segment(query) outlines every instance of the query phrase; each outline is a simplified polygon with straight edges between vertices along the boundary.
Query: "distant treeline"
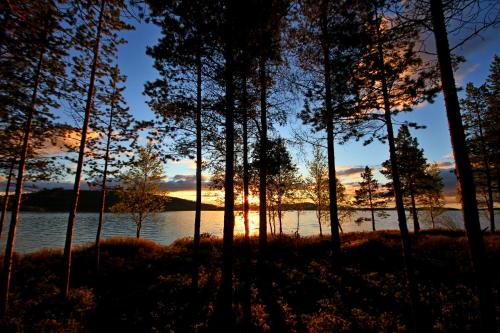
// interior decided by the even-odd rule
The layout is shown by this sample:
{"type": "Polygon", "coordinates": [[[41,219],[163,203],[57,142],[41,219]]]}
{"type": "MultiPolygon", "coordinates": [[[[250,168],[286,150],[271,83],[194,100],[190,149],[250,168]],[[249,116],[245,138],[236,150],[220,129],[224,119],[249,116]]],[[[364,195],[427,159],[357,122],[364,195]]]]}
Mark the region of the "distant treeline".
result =
{"type": "MultiPolygon", "coordinates": [[[[71,194],[71,190],[59,189],[51,189],[49,190],[43,190],[35,192],[23,194],[23,198],[21,206],[21,211],[42,212],[67,212],[70,205],[71,194]]],[[[83,212],[99,212],[99,191],[81,190],[78,207],[78,211],[83,212]]],[[[165,198],[165,211],[194,211],[196,202],[188,200],[169,196],[165,198]]],[[[310,211],[316,210],[316,205],[309,202],[302,203],[284,204],[283,211],[295,211],[299,210],[310,211]]],[[[109,212],[111,207],[119,201],[116,192],[110,191],[107,195],[105,210],[109,212]]],[[[223,210],[224,207],[206,203],[202,205],[202,210],[210,211],[223,210]]],[[[236,205],[234,210],[242,210],[242,205],[236,205]]],[[[258,210],[258,206],[251,206],[249,210],[258,210]]],[[[395,210],[388,207],[375,210],[395,210]]],[[[366,210],[368,209],[357,208],[355,210],[366,210]]]]}
{"type": "MultiPolygon", "coordinates": [[[[46,212],[65,212],[69,211],[72,190],[51,189],[41,191],[23,194],[21,206],[21,211],[46,212]]],[[[81,190],[78,205],[78,211],[83,212],[99,212],[100,191],[81,190]]],[[[165,203],[166,211],[187,211],[195,209],[195,202],[175,197],[164,197],[165,203]]],[[[105,210],[109,212],[111,207],[119,201],[116,192],[110,191],[107,195],[105,210]]],[[[202,204],[202,210],[218,210],[223,208],[210,204],[202,204]]]]}

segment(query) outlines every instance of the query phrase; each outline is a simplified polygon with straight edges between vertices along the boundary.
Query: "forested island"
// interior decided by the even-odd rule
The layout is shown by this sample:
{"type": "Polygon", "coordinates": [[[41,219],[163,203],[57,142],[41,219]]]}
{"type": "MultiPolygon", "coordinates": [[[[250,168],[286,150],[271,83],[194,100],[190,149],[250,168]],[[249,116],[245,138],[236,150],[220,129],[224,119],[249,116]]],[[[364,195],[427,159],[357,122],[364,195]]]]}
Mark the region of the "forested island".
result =
{"type": "MultiPolygon", "coordinates": [[[[62,189],[52,189],[24,194],[21,204],[21,211],[42,212],[67,212],[70,205],[71,191],[62,189]]],[[[81,190],[80,195],[80,199],[78,205],[78,212],[99,212],[100,208],[100,191],[81,190]]],[[[164,200],[165,211],[191,211],[195,210],[196,202],[174,197],[161,197],[157,200],[164,200]]],[[[105,207],[105,212],[110,212],[110,208],[114,206],[119,200],[117,193],[110,191],[108,194],[105,207]]],[[[210,204],[202,204],[202,210],[219,210],[223,208],[210,204]]]]}

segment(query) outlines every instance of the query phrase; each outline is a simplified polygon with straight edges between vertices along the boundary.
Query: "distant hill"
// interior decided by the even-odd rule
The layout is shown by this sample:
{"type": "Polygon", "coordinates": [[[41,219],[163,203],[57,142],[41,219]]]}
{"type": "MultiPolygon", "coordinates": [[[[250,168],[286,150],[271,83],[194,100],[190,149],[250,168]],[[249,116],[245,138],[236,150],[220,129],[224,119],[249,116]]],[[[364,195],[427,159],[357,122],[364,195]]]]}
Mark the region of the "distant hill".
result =
{"type": "MultiPolygon", "coordinates": [[[[21,206],[21,211],[54,212],[66,212],[69,210],[72,192],[71,190],[57,189],[50,189],[24,194],[21,206]]],[[[81,190],[80,195],[78,209],[79,212],[98,212],[99,207],[100,191],[81,190]]],[[[195,210],[195,202],[174,197],[166,197],[166,211],[188,211],[195,210]]],[[[106,211],[117,202],[117,196],[115,192],[111,191],[107,193],[106,211]]],[[[202,204],[202,210],[220,210],[222,208],[209,204],[202,204]]]]}

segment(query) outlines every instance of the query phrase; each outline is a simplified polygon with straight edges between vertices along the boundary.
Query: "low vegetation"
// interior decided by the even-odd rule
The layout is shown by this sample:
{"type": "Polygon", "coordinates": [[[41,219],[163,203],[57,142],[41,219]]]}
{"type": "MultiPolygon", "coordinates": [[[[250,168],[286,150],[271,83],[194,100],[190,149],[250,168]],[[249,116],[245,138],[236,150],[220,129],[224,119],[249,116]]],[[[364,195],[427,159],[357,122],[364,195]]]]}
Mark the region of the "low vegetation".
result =
{"type": "MultiPolygon", "coordinates": [[[[115,238],[104,241],[101,248],[101,268],[98,273],[93,268],[93,246],[84,246],[75,250],[71,295],[66,301],[60,294],[62,266],[62,251],[48,250],[15,257],[16,267],[12,281],[11,307],[0,323],[0,332],[63,332],[132,331],[136,332],[201,331],[213,330],[218,324],[217,297],[221,274],[222,241],[205,234],[201,241],[199,291],[195,294],[191,289],[192,259],[192,239],[180,239],[170,246],[162,246],[150,241],[127,238],[115,238]]],[[[408,332],[409,301],[406,297],[403,264],[400,252],[400,238],[397,232],[346,233],[343,238],[343,266],[332,267],[329,242],[316,237],[304,238],[281,237],[270,240],[265,262],[258,264],[258,238],[251,238],[249,247],[243,238],[236,238],[234,249],[234,331],[267,332],[408,332]]],[[[479,332],[479,312],[465,236],[461,231],[423,231],[414,239],[417,276],[422,299],[435,332],[479,332]]],[[[493,290],[497,300],[500,281],[500,233],[485,235],[490,273],[493,278],[493,290]]]]}

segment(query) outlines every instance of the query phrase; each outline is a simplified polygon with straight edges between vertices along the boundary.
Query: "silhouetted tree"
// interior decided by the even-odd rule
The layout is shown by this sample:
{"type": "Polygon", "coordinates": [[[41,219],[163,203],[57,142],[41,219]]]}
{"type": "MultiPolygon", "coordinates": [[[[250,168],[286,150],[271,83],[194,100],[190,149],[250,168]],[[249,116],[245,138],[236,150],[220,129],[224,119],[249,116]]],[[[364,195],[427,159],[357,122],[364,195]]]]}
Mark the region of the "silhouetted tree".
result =
{"type": "Polygon", "coordinates": [[[444,208],[445,200],[444,202],[443,191],[444,185],[442,176],[440,174],[439,166],[436,164],[428,164],[425,170],[425,177],[420,180],[420,195],[418,196],[418,200],[423,206],[428,211],[433,230],[436,226],[437,218],[447,211],[444,208]]]}
{"type": "MultiPolygon", "coordinates": [[[[418,213],[416,205],[418,195],[423,192],[422,184],[426,176],[425,169],[426,171],[427,161],[423,154],[423,150],[419,148],[418,142],[416,138],[412,137],[407,126],[403,124],[399,129],[397,137],[395,140],[396,155],[396,159],[401,181],[401,189],[410,207],[414,223],[414,231],[419,233],[420,227],[418,219],[418,213]]],[[[389,159],[382,164],[383,168],[380,172],[392,180],[392,164],[389,159]]],[[[392,187],[393,184],[388,185],[392,187]]]]}
{"type": "Polygon", "coordinates": [[[73,100],[73,106],[77,112],[83,109],[83,120],[80,133],[81,137],[78,152],[75,176],[67,228],[63,262],[64,266],[62,292],[65,298],[69,297],[73,230],[76,219],[80,188],[84,164],[84,159],[90,119],[95,108],[94,103],[94,98],[96,90],[96,82],[99,83],[109,72],[118,45],[125,42],[116,32],[133,28],[124,22],[122,16],[127,7],[125,0],[93,0],[86,2],[83,7],[76,3],[76,15],[75,29],[76,33],[75,50],[78,54],[73,57],[73,75],[72,84],[76,95],[73,100]],[[83,79],[87,82],[82,83],[83,79]]]}
{"type": "Polygon", "coordinates": [[[414,106],[424,101],[432,102],[437,91],[433,67],[423,61],[417,53],[415,44],[419,37],[419,31],[413,27],[405,24],[393,13],[401,4],[397,1],[388,0],[370,2],[373,7],[372,16],[367,16],[367,29],[371,31],[372,40],[370,44],[370,49],[364,58],[362,71],[366,74],[366,85],[372,93],[371,97],[361,110],[369,112],[361,119],[366,124],[371,124],[360,131],[372,135],[365,143],[369,143],[375,138],[388,142],[391,167],[392,188],[395,200],[402,245],[408,289],[412,306],[411,329],[415,331],[427,331],[429,323],[422,313],[424,309],[420,305],[417,284],[415,279],[411,240],[409,235],[403,199],[403,193],[396,149],[393,126],[393,115],[406,111],[411,111],[414,106]],[[383,123],[381,127],[378,122],[383,123]]]}
{"type": "MultiPolygon", "coordinates": [[[[442,0],[430,0],[429,9],[437,53],[437,57],[441,76],[441,85],[444,97],[456,169],[456,173],[461,191],[461,201],[471,256],[478,284],[482,325],[485,332],[495,332],[497,326],[495,312],[495,308],[485,261],[485,249],[480,226],[474,181],[467,148],[464,128],[461,117],[460,108],[455,81],[447,28],[442,0]]],[[[453,10],[461,7],[463,1],[448,3],[453,10]]],[[[474,2],[470,0],[469,5],[475,6],[474,2]]]]}
{"type": "MultiPolygon", "coordinates": [[[[485,129],[485,135],[490,146],[490,149],[496,152],[500,151],[500,75],[500,56],[495,55],[490,66],[490,73],[486,81],[486,86],[488,90],[488,103],[489,105],[487,115],[487,125],[485,129]]],[[[496,184],[497,195],[500,191],[500,154],[494,154],[491,161],[494,169],[493,174],[496,184]]]]}
{"type": "Polygon", "coordinates": [[[306,73],[312,73],[312,79],[307,82],[306,101],[305,107],[300,116],[304,123],[309,124],[317,131],[326,131],[329,189],[329,210],[333,256],[340,255],[340,248],[339,219],[335,164],[335,135],[344,131],[341,127],[343,122],[352,115],[359,101],[360,93],[358,89],[358,68],[365,45],[364,40],[365,36],[360,14],[363,10],[364,5],[360,2],[339,1],[333,2],[324,0],[318,1],[314,0],[302,2],[299,22],[297,47],[300,65],[306,73]]]}
{"type": "Polygon", "coordinates": [[[364,170],[361,174],[362,181],[359,184],[359,188],[355,190],[355,201],[356,205],[368,207],[370,209],[371,215],[372,230],[375,231],[376,230],[375,223],[375,209],[378,208],[385,207],[387,203],[387,199],[384,197],[384,193],[380,189],[378,181],[373,177],[372,169],[366,166],[364,170]]]}
{"type": "MultiPolygon", "coordinates": [[[[289,152],[286,147],[284,139],[280,137],[274,139],[268,140],[267,159],[267,178],[266,182],[267,192],[267,198],[269,205],[268,211],[272,216],[277,215],[279,224],[279,235],[283,234],[282,226],[283,208],[285,201],[293,198],[294,192],[298,189],[299,179],[297,172],[297,166],[293,163],[289,152]]],[[[254,162],[260,165],[259,156],[256,156],[254,162]]]]}
{"type": "Polygon", "coordinates": [[[118,203],[112,207],[112,211],[118,213],[129,213],[136,226],[136,237],[140,239],[140,234],[144,223],[146,219],[164,210],[165,204],[165,199],[166,191],[161,189],[161,182],[165,177],[163,173],[163,164],[157,152],[155,152],[151,142],[147,146],[138,148],[136,160],[131,161],[129,169],[120,176],[121,185],[118,190],[118,203]]]}
{"type": "Polygon", "coordinates": [[[329,206],[328,171],[328,167],[326,159],[319,145],[314,145],[312,159],[306,163],[309,175],[306,179],[305,189],[307,198],[315,204],[316,210],[316,216],[319,226],[320,238],[323,234],[322,229],[322,224],[325,223],[329,215],[329,206]]]}
{"type": "Polygon", "coordinates": [[[193,286],[197,288],[198,282],[197,264],[200,238],[202,187],[202,132],[203,128],[202,119],[203,78],[206,64],[209,60],[208,53],[216,53],[212,47],[213,29],[213,17],[207,14],[213,11],[209,2],[196,0],[190,1],[161,1],[149,0],[149,4],[153,22],[162,28],[162,37],[154,47],[148,48],[147,53],[155,59],[155,67],[162,77],[152,82],[147,83],[145,89],[146,93],[151,99],[149,104],[155,112],[159,124],[155,126],[156,136],[161,138],[160,142],[164,144],[163,136],[172,139],[175,151],[183,155],[193,156],[192,147],[195,147],[196,171],[196,200],[194,230],[194,242],[195,272],[193,276],[193,286]]]}
{"type": "MultiPolygon", "coordinates": [[[[17,169],[15,191],[9,231],[3,263],[3,267],[0,282],[0,314],[4,315],[7,311],[10,282],[13,262],[14,245],[21,201],[24,185],[26,165],[33,148],[32,143],[33,132],[42,132],[50,122],[52,116],[50,109],[58,107],[57,96],[62,90],[61,78],[65,68],[64,58],[69,42],[62,21],[66,11],[61,10],[60,3],[54,1],[42,2],[22,1],[16,4],[16,11],[10,11],[10,4],[4,7],[7,11],[8,26],[3,32],[5,38],[2,42],[2,49],[0,77],[3,96],[13,96],[9,93],[18,93],[16,102],[6,109],[2,109],[1,120],[4,123],[14,124],[14,131],[22,134],[13,136],[14,143],[19,138],[20,148],[15,156],[17,169]],[[10,80],[13,75],[16,79],[10,80]],[[7,63],[10,67],[4,67],[7,63]]],[[[3,104],[11,98],[2,99],[3,104]]]]}
{"type": "Polygon", "coordinates": [[[495,232],[494,203],[494,194],[493,171],[494,167],[492,162],[492,158],[496,153],[489,141],[486,135],[486,130],[496,125],[494,121],[488,117],[489,113],[488,92],[487,88],[484,84],[479,87],[475,87],[472,83],[468,83],[466,87],[466,97],[460,101],[462,106],[462,116],[470,158],[472,165],[472,169],[475,180],[476,189],[479,196],[484,198],[489,217],[491,231],[495,232]]]}
{"type": "Polygon", "coordinates": [[[276,63],[280,61],[281,53],[281,40],[285,15],[288,8],[288,0],[274,0],[270,1],[258,0],[254,4],[258,10],[256,14],[257,20],[256,34],[254,38],[254,42],[257,47],[258,69],[258,86],[260,90],[260,131],[259,141],[260,153],[259,160],[261,164],[259,168],[259,246],[261,250],[265,249],[267,242],[266,205],[267,201],[266,196],[268,192],[266,183],[267,177],[267,154],[268,130],[269,126],[268,121],[268,110],[269,106],[268,99],[269,90],[272,84],[272,79],[269,75],[268,67],[270,63],[276,63]]]}
{"type": "Polygon", "coordinates": [[[225,62],[223,71],[225,99],[224,112],[225,123],[224,127],[225,133],[225,170],[224,193],[224,217],[223,240],[223,256],[220,304],[220,317],[227,321],[224,326],[227,327],[232,327],[232,307],[233,249],[234,227],[234,131],[235,87],[234,77],[235,73],[235,66],[234,62],[235,50],[234,28],[237,23],[235,21],[236,5],[233,0],[227,0],[224,4],[222,25],[221,40],[223,51],[223,57],[225,62]]]}
{"type": "Polygon", "coordinates": [[[96,260],[96,266],[99,271],[100,251],[100,241],[104,224],[104,214],[106,203],[106,196],[110,181],[115,181],[122,166],[128,157],[123,155],[127,152],[127,144],[130,146],[137,138],[137,134],[132,128],[132,116],[126,106],[122,93],[126,89],[122,86],[126,79],[125,77],[121,75],[118,67],[114,66],[111,70],[108,85],[103,91],[96,94],[96,100],[98,101],[94,115],[91,119],[89,126],[98,135],[89,138],[87,144],[89,152],[86,167],[89,171],[90,181],[100,187],[99,215],[95,246],[96,260]]]}

